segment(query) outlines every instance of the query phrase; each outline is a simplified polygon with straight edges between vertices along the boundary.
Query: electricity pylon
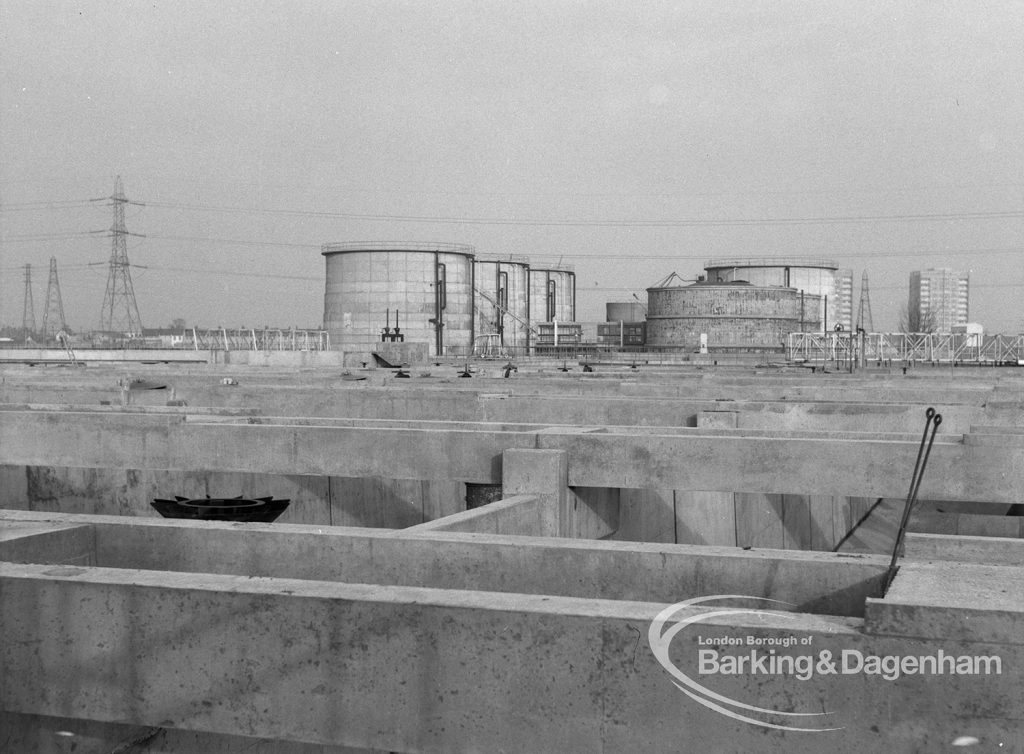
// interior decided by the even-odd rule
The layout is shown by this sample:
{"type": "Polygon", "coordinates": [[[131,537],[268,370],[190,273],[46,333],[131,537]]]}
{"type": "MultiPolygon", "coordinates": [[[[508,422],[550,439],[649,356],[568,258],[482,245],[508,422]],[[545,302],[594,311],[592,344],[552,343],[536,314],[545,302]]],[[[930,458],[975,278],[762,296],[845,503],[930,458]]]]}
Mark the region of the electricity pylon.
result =
{"type": "Polygon", "coordinates": [[[27,338],[35,333],[36,327],[31,279],[31,264],[24,264],[24,298],[23,309],[22,330],[23,338],[27,338]]]}
{"type": "Polygon", "coordinates": [[[857,321],[857,328],[869,332],[874,332],[869,290],[868,277],[867,269],[862,273],[862,279],[861,290],[857,321]]]}
{"type": "Polygon", "coordinates": [[[129,235],[143,237],[138,234],[127,232],[125,225],[125,204],[132,204],[144,207],[141,203],[129,201],[125,196],[120,175],[116,179],[114,194],[107,198],[113,208],[113,224],[110,230],[110,236],[112,240],[108,277],[100,319],[100,329],[104,331],[142,335],[142,324],[133,288],[127,252],[126,237],[129,235]]]}
{"type": "Polygon", "coordinates": [[[43,317],[42,332],[47,337],[54,337],[58,332],[67,330],[64,310],[57,269],[57,261],[55,257],[51,257],[45,308],[43,317]]]}

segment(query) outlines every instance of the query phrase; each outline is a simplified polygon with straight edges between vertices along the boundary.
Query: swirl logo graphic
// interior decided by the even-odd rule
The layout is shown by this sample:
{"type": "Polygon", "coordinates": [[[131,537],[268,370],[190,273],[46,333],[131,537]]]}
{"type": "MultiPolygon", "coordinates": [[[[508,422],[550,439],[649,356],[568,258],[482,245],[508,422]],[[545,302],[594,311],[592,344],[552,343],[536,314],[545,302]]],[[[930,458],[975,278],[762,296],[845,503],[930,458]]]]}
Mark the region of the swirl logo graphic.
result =
{"type": "Polygon", "coordinates": [[[792,620],[792,615],[781,611],[734,608],[697,613],[673,621],[673,616],[681,610],[705,603],[727,600],[753,600],[781,605],[790,604],[775,600],[739,595],[713,595],[686,600],[670,606],[660,612],[651,623],[648,636],[650,646],[657,660],[673,678],[673,684],[689,697],[704,706],[726,716],[752,725],[781,730],[807,732],[821,732],[842,730],[836,727],[813,727],[796,724],[802,722],[814,724],[816,718],[833,714],[829,712],[787,712],[760,707],[729,698],[703,686],[674,665],[669,655],[670,645],[675,636],[691,625],[707,619],[736,615],[751,615],[779,617],[792,620]],[[780,724],[761,719],[766,716],[785,718],[793,724],[780,724]]]}

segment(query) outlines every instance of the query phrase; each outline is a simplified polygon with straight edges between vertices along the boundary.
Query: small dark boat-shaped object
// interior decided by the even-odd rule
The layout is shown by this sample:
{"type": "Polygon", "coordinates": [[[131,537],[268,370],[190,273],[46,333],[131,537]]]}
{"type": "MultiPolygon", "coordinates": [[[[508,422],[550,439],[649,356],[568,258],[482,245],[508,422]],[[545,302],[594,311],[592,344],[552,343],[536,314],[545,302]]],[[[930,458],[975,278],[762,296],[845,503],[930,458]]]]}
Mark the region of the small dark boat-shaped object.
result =
{"type": "Polygon", "coordinates": [[[213,498],[209,497],[194,499],[177,496],[173,500],[163,499],[155,499],[150,503],[164,518],[203,520],[249,522],[271,522],[277,519],[291,503],[289,499],[275,499],[271,496],[260,498],[245,498],[241,496],[233,498],[213,498]]]}

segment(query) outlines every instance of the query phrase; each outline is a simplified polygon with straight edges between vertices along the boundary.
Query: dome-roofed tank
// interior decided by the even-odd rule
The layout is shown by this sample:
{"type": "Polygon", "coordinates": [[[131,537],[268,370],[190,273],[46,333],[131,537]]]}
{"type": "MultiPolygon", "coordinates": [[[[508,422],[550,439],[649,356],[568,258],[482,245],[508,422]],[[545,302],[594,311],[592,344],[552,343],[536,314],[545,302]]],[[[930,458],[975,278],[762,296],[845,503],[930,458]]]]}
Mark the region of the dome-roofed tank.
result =
{"type": "Polygon", "coordinates": [[[448,243],[331,243],[321,246],[326,262],[324,323],[332,342],[342,349],[371,349],[384,340],[428,343],[430,356],[468,353],[473,343],[473,246],[448,243]]]}
{"type": "Polygon", "coordinates": [[[739,258],[710,260],[704,265],[708,281],[725,283],[744,281],[756,286],[792,288],[814,296],[819,303],[819,310],[815,319],[818,331],[839,324],[849,329],[852,306],[849,298],[852,294],[852,283],[843,279],[850,271],[840,271],[836,262],[826,259],[804,258],[739,258]]]}
{"type": "Polygon", "coordinates": [[[482,259],[478,257],[474,262],[475,306],[475,332],[476,342],[474,352],[488,354],[497,349],[509,355],[526,354],[530,344],[529,320],[530,316],[530,268],[525,259],[482,259]]]}
{"type": "Polygon", "coordinates": [[[742,281],[722,283],[702,281],[688,286],[654,287],[648,289],[647,347],[698,350],[705,344],[710,351],[764,351],[782,349],[790,333],[820,330],[818,316],[820,299],[792,288],[773,286],[758,286],[742,281]]]}

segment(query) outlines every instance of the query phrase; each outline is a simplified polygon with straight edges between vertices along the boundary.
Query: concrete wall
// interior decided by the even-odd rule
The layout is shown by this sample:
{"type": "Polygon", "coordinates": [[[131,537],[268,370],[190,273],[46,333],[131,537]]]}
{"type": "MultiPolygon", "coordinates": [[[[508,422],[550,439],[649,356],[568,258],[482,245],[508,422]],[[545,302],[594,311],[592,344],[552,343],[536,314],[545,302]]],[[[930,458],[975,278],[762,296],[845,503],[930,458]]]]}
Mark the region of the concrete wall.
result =
{"type": "Polygon", "coordinates": [[[193,497],[265,497],[286,498],[292,501],[278,521],[285,523],[401,528],[436,519],[465,510],[465,485],[458,481],[395,479],[376,477],[357,478],[247,473],[142,469],[111,469],[38,466],[0,466],[0,508],[41,511],[154,517],[158,515],[150,504],[154,498],[193,497]]]}
{"type": "MultiPolygon", "coordinates": [[[[361,549],[416,575],[410,548],[417,545],[429,563],[444,564],[447,547],[472,547],[481,572],[454,568],[425,577],[429,587],[348,581],[368,574],[366,558],[337,556],[365,535],[222,525],[212,527],[136,519],[130,532],[116,519],[81,523],[96,530],[98,547],[134,555],[114,568],[0,562],[0,708],[6,713],[138,725],[141,734],[194,735],[202,745],[238,735],[300,743],[404,751],[664,751],[685,748],[767,752],[938,751],[963,734],[994,744],[1021,740],[1024,705],[1018,692],[1024,655],[1016,627],[1023,588],[1012,586],[1009,606],[993,607],[994,567],[903,565],[890,598],[869,599],[866,620],[835,615],[770,612],[751,617],[711,616],[673,644],[673,662],[693,658],[706,638],[786,637],[837,657],[848,649],[875,656],[998,654],[1004,672],[985,676],[902,675],[896,682],[867,674],[815,674],[807,679],[747,674],[714,677],[715,692],[783,711],[830,713],[810,721],[836,730],[820,732],[773,730],[737,722],[682,696],[643,638],[664,603],[451,588],[454,583],[487,585],[487,572],[522,577],[557,574],[569,590],[598,563],[612,585],[649,589],[647,574],[624,566],[640,557],[671,601],[687,595],[680,558],[687,558],[698,594],[759,586],[788,601],[784,590],[807,589],[812,573],[884,572],[885,560],[806,554],[713,553],[701,547],[686,555],[663,548],[603,543],[519,542],[448,533],[443,540],[383,534],[361,549]],[[273,559],[283,568],[332,569],[348,583],[280,576],[253,578],[242,554],[273,559]],[[165,555],[245,570],[247,574],[156,571],[142,566],[165,555]],[[518,552],[520,568],[492,562],[497,551],[518,552]],[[391,552],[378,552],[387,540],[395,545],[391,552]],[[147,540],[167,548],[151,553],[147,540]]],[[[999,566],[1009,585],[1024,583],[1020,568],[999,566]]]]}

